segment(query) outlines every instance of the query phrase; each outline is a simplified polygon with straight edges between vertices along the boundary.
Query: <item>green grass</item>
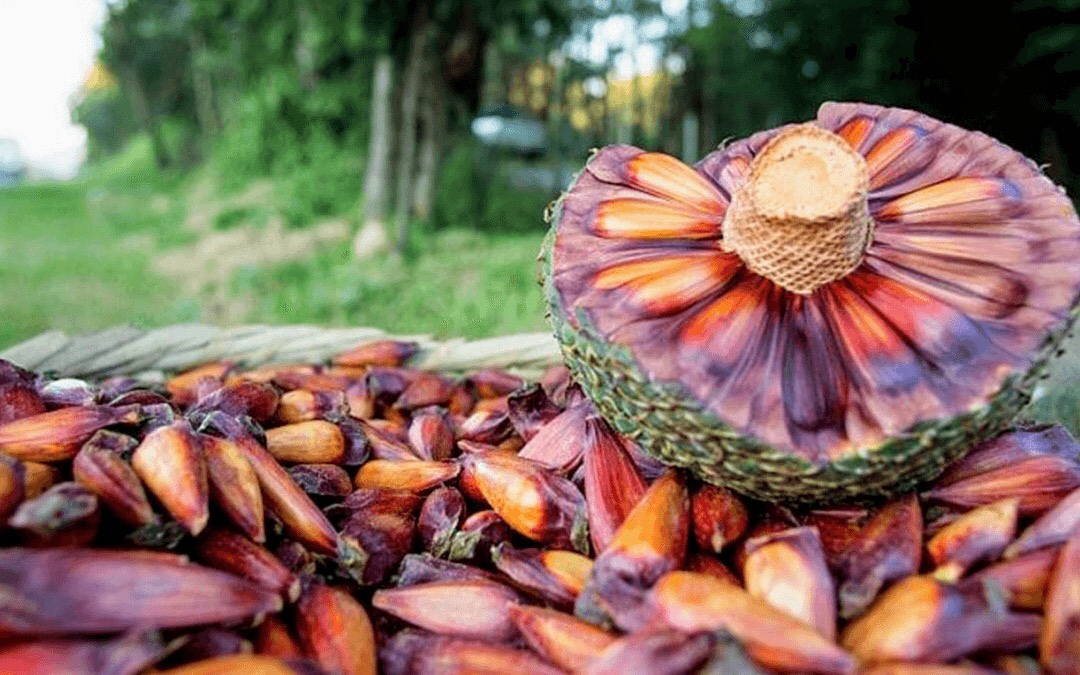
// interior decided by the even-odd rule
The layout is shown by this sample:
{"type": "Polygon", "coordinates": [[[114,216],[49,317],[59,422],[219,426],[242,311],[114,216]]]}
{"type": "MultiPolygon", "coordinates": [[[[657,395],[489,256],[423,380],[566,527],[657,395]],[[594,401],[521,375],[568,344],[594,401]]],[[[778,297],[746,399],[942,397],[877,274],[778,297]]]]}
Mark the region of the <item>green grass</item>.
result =
{"type": "Polygon", "coordinates": [[[190,305],[174,293],[168,284],[149,271],[149,260],[156,244],[155,231],[162,225],[164,216],[145,209],[145,199],[137,211],[116,201],[116,197],[86,183],[21,186],[0,191],[0,307],[0,347],[53,328],[79,333],[120,323],[158,324],[193,318],[190,305]]]}
{"type": "Polygon", "coordinates": [[[327,248],[313,259],[268,269],[246,269],[237,274],[233,291],[252,303],[251,320],[272,323],[310,322],[328,325],[372,326],[403,333],[421,332],[443,337],[480,337],[526,331],[546,330],[541,293],[537,281],[537,257],[543,234],[494,235],[458,230],[424,236],[417,247],[422,251],[401,262],[386,258],[359,262],[353,260],[346,245],[327,248]]]}

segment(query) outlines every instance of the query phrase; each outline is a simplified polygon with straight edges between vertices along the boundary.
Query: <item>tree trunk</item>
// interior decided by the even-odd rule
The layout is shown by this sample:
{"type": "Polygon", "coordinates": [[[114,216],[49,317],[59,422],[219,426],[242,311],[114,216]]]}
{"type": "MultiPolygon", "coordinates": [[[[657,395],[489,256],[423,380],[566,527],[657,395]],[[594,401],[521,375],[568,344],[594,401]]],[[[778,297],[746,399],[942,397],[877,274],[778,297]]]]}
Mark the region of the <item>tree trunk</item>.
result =
{"type": "Polygon", "coordinates": [[[397,157],[397,175],[395,195],[395,231],[394,251],[399,256],[403,255],[407,242],[413,192],[413,184],[416,162],[418,107],[420,92],[420,84],[429,32],[425,7],[421,5],[412,27],[410,43],[403,78],[401,96],[400,132],[397,157]]]}
{"type": "Polygon", "coordinates": [[[218,133],[221,128],[221,121],[218,112],[212,77],[208,65],[208,55],[205,41],[200,31],[194,31],[191,35],[189,43],[191,51],[192,71],[192,83],[195,102],[195,113],[202,137],[204,143],[218,133]]]}
{"type": "Polygon", "coordinates": [[[445,88],[435,59],[429,59],[425,81],[429,83],[420,98],[421,108],[419,115],[421,134],[414,190],[414,202],[413,207],[418,218],[427,219],[432,215],[436,191],[439,160],[445,135],[446,123],[445,88]]]}
{"type": "Polygon", "coordinates": [[[154,117],[148,95],[134,68],[124,67],[122,76],[125,82],[125,87],[129,92],[134,113],[140,126],[149,136],[152,146],[155,163],[158,169],[167,169],[171,162],[161,131],[154,117]]]}
{"type": "Polygon", "coordinates": [[[315,60],[314,51],[311,45],[313,34],[311,9],[306,4],[301,2],[296,5],[296,24],[297,32],[293,53],[297,77],[300,85],[305,91],[312,91],[316,85],[315,60]]]}
{"type": "Polygon", "coordinates": [[[387,249],[389,241],[387,219],[390,196],[390,154],[393,142],[393,131],[391,117],[393,94],[392,80],[394,64],[390,54],[381,54],[375,60],[373,78],[371,106],[371,133],[368,161],[363,186],[363,225],[354,240],[354,254],[359,258],[364,258],[387,249]]]}

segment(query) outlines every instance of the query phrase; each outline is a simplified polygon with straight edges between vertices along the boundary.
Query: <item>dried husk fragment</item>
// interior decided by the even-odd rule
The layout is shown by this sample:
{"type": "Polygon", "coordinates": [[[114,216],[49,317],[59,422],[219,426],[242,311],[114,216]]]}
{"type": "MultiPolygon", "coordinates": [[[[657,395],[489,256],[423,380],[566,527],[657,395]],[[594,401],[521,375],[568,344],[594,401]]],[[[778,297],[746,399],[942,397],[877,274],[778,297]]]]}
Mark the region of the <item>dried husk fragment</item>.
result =
{"type": "Polygon", "coordinates": [[[265,422],[273,417],[278,407],[281,395],[277,388],[268,383],[258,382],[246,379],[229,380],[222,386],[212,389],[202,396],[188,412],[191,417],[200,419],[208,413],[217,412],[235,416],[247,416],[259,422],[265,422]]]}
{"type": "Polygon", "coordinates": [[[835,673],[849,673],[855,671],[855,662],[851,655],[824,637],[812,627],[777,610],[740,588],[708,576],[688,572],[676,571],[662,576],[649,593],[648,600],[651,621],[690,633],[724,630],[742,642],[753,659],[766,667],[783,671],[835,673]]]}
{"type": "Polygon", "coordinates": [[[372,604],[377,608],[397,618],[437,634],[480,639],[499,642],[509,640],[516,636],[517,631],[510,618],[510,609],[520,603],[520,596],[506,585],[484,581],[449,581],[427,583],[398,588],[377,590],[372,597],[372,604]]]}
{"type": "Polygon", "coordinates": [[[460,561],[468,560],[474,564],[486,565],[491,562],[492,549],[511,538],[512,532],[508,524],[493,510],[482,510],[472,514],[465,519],[459,531],[454,534],[449,545],[448,556],[451,560],[460,561]]]}
{"type": "Polygon", "coordinates": [[[689,532],[689,497],[683,477],[678,472],[670,471],[651,485],[621,525],[607,548],[597,557],[586,585],[576,602],[575,613],[590,622],[600,624],[610,621],[623,630],[635,630],[643,624],[642,606],[650,587],[666,573],[681,567],[686,557],[689,532]]]}
{"type": "Polygon", "coordinates": [[[527,443],[556,418],[563,410],[553,403],[539,384],[531,384],[514,391],[507,396],[507,410],[510,420],[519,436],[527,443]]]}
{"type": "Polygon", "coordinates": [[[129,633],[109,640],[63,639],[48,639],[19,643],[0,647],[0,673],[24,675],[57,675],[63,673],[107,673],[111,675],[134,675],[142,672],[162,658],[169,650],[156,632],[146,631],[129,633]]]}
{"type": "Polygon", "coordinates": [[[840,642],[865,665],[898,661],[930,663],[948,662],[981,650],[1016,651],[1030,647],[1038,632],[1040,621],[1038,615],[1008,612],[988,589],[968,584],[961,586],[944,583],[927,576],[911,576],[895,584],[860,618],[847,626],[840,642]]]}
{"type": "Polygon", "coordinates": [[[1058,555],[1047,590],[1044,620],[1038,644],[1040,663],[1053,675],[1064,675],[1080,672],[1080,529],[1071,535],[1058,555]]]}
{"type": "Polygon", "coordinates": [[[211,528],[202,534],[195,543],[194,550],[195,558],[204,565],[231,573],[279,593],[286,602],[293,602],[298,598],[300,588],[298,577],[267,549],[242,535],[222,528],[211,528]]]}
{"type": "Polygon", "coordinates": [[[415,413],[409,426],[408,435],[410,444],[419,458],[427,460],[442,461],[450,457],[454,449],[455,435],[447,414],[439,409],[428,409],[415,413]]]}
{"type": "Polygon", "coordinates": [[[137,527],[149,525],[158,520],[152,508],[142,483],[133,468],[122,456],[135,448],[139,443],[130,436],[104,430],[98,432],[83,446],[75,457],[72,467],[74,479],[95,494],[109,511],[125,523],[137,527]]]}
{"type": "Polygon", "coordinates": [[[346,444],[344,435],[337,425],[325,420],[315,420],[286,425],[270,429],[266,432],[267,450],[279,461],[285,463],[325,463],[338,464],[343,463],[346,452],[346,444]]]}
{"type": "Polygon", "coordinates": [[[910,495],[890,502],[880,509],[861,530],[859,536],[841,557],[838,566],[840,584],[838,589],[839,611],[841,618],[850,619],[860,615],[873,601],[882,589],[893,582],[918,572],[921,564],[922,548],[922,515],[917,497],[910,495]]]}
{"type": "Polygon", "coordinates": [[[364,489],[352,493],[342,505],[349,514],[341,524],[341,538],[353,549],[359,552],[358,559],[351,566],[349,573],[359,584],[377,584],[389,577],[407,553],[411,552],[416,530],[416,512],[422,500],[415,494],[393,491],[364,489]]]}
{"type": "Polygon", "coordinates": [[[304,652],[327,671],[344,675],[374,675],[377,670],[377,653],[373,626],[363,606],[345,591],[319,583],[312,583],[305,589],[296,606],[295,615],[296,632],[304,652]]]}
{"type": "Polygon", "coordinates": [[[494,565],[518,586],[535,594],[553,606],[563,609],[571,609],[592,570],[593,561],[582,555],[570,551],[531,549],[516,549],[506,543],[494,549],[493,559],[494,565]]]}
{"type": "Polygon", "coordinates": [[[444,461],[397,461],[373,459],[361,466],[354,478],[354,484],[357,489],[376,489],[399,490],[418,493],[425,492],[456,477],[462,469],[457,463],[444,461]]]}
{"type": "Polygon", "coordinates": [[[345,442],[345,454],[341,463],[347,467],[356,467],[361,465],[369,459],[371,453],[371,449],[364,423],[346,413],[333,413],[327,416],[327,420],[336,424],[343,435],[345,442]]]}
{"type": "Polygon", "coordinates": [[[392,406],[398,397],[404,392],[405,388],[415,380],[418,372],[410,369],[392,366],[374,366],[369,367],[364,379],[369,392],[375,397],[379,409],[383,413],[392,406]]]}
{"type": "Polygon", "coordinates": [[[541,376],[539,382],[553,402],[557,405],[566,405],[568,390],[571,385],[571,381],[568,368],[564,365],[560,363],[549,367],[541,376]]]}
{"type": "Polygon", "coordinates": [[[648,673],[656,675],[680,675],[697,672],[713,654],[714,638],[706,633],[688,634],[677,630],[662,630],[638,631],[618,639],[598,658],[580,672],[590,675],[622,675],[626,673],[648,673]]]}
{"type": "Polygon", "coordinates": [[[749,515],[745,505],[733,492],[720,486],[704,485],[692,494],[691,503],[692,522],[695,541],[702,550],[718,554],[727,546],[744,535],[749,525],[749,515]]]}
{"type": "Polygon", "coordinates": [[[597,415],[589,403],[579,403],[559,412],[551,420],[539,427],[529,427],[530,436],[520,435],[526,442],[519,452],[520,456],[537,462],[551,469],[565,473],[574,469],[582,460],[587,447],[590,442],[589,434],[584,421],[590,416],[597,415]]]}
{"type": "Polygon", "coordinates": [[[837,616],[836,593],[833,579],[829,572],[817,528],[800,527],[752,539],[747,542],[747,558],[743,570],[743,574],[747,591],[777,609],[816,628],[827,640],[835,641],[837,616]]]}
{"type": "Polygon", "coordinates": [[[441,558],[448,554],[453,536],[461,525],[466,513],[465,499],[457,489],[452,487],[443,487],[435,490],[426,497],[420,511],[417,523],[418,532],[423,549],[441,558]]]}
{"type": "Polygon", "coordinates": [[[126,405],[139,405],[146,409],[161,406],[175,410],[167,396],[158,391],[144,388],[133,388],[117,395],[113,398],[109,398],[109,390],[103,388],[99,395],[99,399],[114,407],[126,405]]]}
{"type": "Polygon", "coordinates": [[[80,546],[91,542],[97,535],[100,522],[99,504],[96,495],[77,482],[64,482],[53,486],[40,495],[21,504],[7,522],[10,527],[19,531],[24,544],[31,546],[80,546]]]}
{"type": "Polygon", "coordinates": [[[9,548],[0,550],[0,638],[117,633],[137,628],[170,628],[238,621],[282,609],[281,597],[276,593],[230,574],[186,562],[183,557],[164,553],[61,548],[39,550],[9,548]]]}
{"type": "Polygon", "coordinates": [[[617,636],[569,614],[546,608],[519,605],[511,608],[511,619],[528,645],[541,656],[567,671],[576,672],[584,670],[601,656],[603,652],[617,640],[617,636]]]}
{"type": "Polygon", "coordinates": [[[22,461],[53,462],[71,459],[91,436],[100,429],[119,424],[136,424],[142,420],[139,406],[101,407],[69,407],[46,412],[0,425],[0,451],[22,461]]]}
{"type": "Polygon", "coordinates": [[[931,558],[938,567],[934,574],[943,581],[956,582],[971,566],[983,561],[997,558],[1015,537],[1018,515],[1019,499],[1009,498],[972,510],[953,522],[945,526],[927,542],[926,547],[931,558]]]}
{"type": "Polygon", "coordinates": [[[534,462],[502,451],[464,455],[460,460],[464,475],[468,473],[485,500],[513,530],[532,540],[559,548],[575,548],[580,551],[586,545],[580,525],[585,518],[585,500],[575,485],[556,473],[534,462]]]}
{"type": "Polygon", "coordinates": [[[462,420],[473,411],[477,401],[473,393],[462,382],[455,385],[445,406],[447,412],[451,415],[455,421],[462,420]]]}
{"type": "Polygon", "coordinates": [[[1080,487],[1072,492],[1023,531],[1019,538],[1005,549],[1004,556],[1010,558],[1044,547],[1063,543],[1080,528],[1080,487]]]}
{"type": "Polygon", "coordinates": [[[428,554],[408,554],[402,560],[396,582],[398,586],[409,586],[431,582],[458,581],[476,581],[501,582],[500,578],[488,571],[477,567],[436,558],[428,554]]]}
{"type": "Polygon", "coordinates": [[[332,464],[299,464],[289,467],[288,472],[290,476],[304,492],[316,498],[328,500],[343,498],[353,491],[352,481],[348,474],[342,467],[332,464]]]}
{"type": "Polygon", "coordinates": [[[1006,594],[1009,606],[1015,609],[1039,611],[1043,608],[1046,590],[1052,569],[1061,547],[1060,545],[1046,547],[1033,551],[1012,559],[996,563],[985,568],[965,579],[963,583],[980,584],[992,582],[1006,594]]]}
{"type": "MultiPolygon", "coordinates": [[[[577,421],[573,431],[584,429],[584,485],[589,521],[589,532],[593,549],[598,555],[607,548],[619,527],[644,495],[648,486],[617,436],[607,423],[600,417],[593,415],[577,421]]],[[[576,414],[580,406],[570,407],[561,417],[576,414]]],[[[547,425],[541,435],[554,424],[547,425]]]]}
{"type": "Polygon", "coordinates": [[[155,429],[145,436],[132,455],[131,462],[133,469],[151,493],[155,495],[169,513],[192,535],[198,535],[207,524],[209,516],[209,494],[207,464],[198,438],[186,421],[180,420],[168,425],[155,429]]]}

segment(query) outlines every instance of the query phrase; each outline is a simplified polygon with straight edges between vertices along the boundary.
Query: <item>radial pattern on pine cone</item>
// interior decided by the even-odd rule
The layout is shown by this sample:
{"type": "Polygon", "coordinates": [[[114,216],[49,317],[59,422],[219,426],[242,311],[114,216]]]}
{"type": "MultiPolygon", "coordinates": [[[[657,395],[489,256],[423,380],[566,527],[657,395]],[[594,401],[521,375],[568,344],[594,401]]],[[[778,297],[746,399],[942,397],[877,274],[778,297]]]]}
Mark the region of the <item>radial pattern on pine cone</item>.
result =
{"type": "Polygon", "coordinates": [[[1066,321],[1080,289],[1080,223],[1068,198],[1029,159],[986,135],[961,129],[912,111],[859,104],[825,104],[815,123],[845,139],[865,160],[869,176],[868,204],[874,235],[862,261],[852,272],[805,295],[794,294],[751,271],[723,242],[725,214],[733,196],[746,181],[753,159],[782,128],[763,132],[721,148],[692,168],[671,157],[626,146],[610,146],[594,156],[563,200],[552,255],[553,280],[564,313],[572,323],[586,316],[605,340],[628,348],[650,380],[678,383],[720,419],[738,431],[817,462],[840,459],[929,420],[947,418],[984,405],[1013,375],[1029,369],[1048,335],[1066,321]]]}

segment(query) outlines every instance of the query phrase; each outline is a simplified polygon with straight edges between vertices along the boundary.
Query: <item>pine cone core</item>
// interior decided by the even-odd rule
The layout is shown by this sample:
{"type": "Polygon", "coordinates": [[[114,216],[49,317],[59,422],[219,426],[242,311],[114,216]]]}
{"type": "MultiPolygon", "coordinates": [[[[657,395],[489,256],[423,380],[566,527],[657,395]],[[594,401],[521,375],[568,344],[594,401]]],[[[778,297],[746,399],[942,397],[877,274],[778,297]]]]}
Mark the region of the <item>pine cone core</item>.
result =
{"type": "Polygon", "coordinates": [[[873,236],[873,223],[868,210],[869,173],[864,159],[841,137],[812,123],[791,126],[773,138],[752,161],[748,181],[735,193],[723,223],[723,247],[738,254],[750,269],[793,293],[807,295],[823,285],[844,277],[860,264],[873,236]]]}

